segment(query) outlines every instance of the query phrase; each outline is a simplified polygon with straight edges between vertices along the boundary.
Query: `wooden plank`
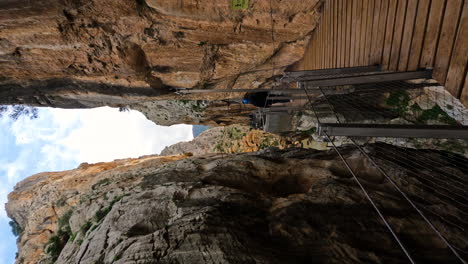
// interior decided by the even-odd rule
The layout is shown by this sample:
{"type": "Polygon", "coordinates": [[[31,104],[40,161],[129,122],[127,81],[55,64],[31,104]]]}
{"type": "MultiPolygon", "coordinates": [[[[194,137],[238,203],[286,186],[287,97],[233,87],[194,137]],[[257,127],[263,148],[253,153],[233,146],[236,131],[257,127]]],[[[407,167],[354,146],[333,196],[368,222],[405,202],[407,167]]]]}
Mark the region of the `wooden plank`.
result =
{"type": "Polygon", "coordinates": [[[325,67],[325,27],[322,25],[325,24],[325,19],[322,14],[322,16],[321,20],[322,26],[320,27],[321,35],[322,35],[320,40],[320,44],[322,47],[321,46],[322,51],[320,54],[320,58],[321,60],[320,65],[320,69],[324,69],[325,67]]]}
{"type": "Polygon", "coordinates": [[[442,26],[438,48],[436,54],[435,62],[434,67],[434,77],[439,83],[444,84],[446,79],[449,64],[452,51],[454,44],[455,36],[459,19],[461,14],[460,10],[462,9],[463,1],[461,0],[449,0],[447,4],[445,12],[444,19],[442,26]]]}
{"type": "Polygon", "coordinates": [[[373,27],[374,29],[373,24],[374,13],[376,12],[375,7],[375,0],[369,0],[368,4],[369,6],[367,13],[366,39],[365,44],[365,50],[364,54],[363,65],[370,65],[370,64],[369,60],[372,48],[371,43],[372,45],[373,27]]]}
{"type": "Polygon", "coordinates": [[[363,0],[362,4],[361,19],[361,29],[360,44],[359,61],[359,65],[361,66],[366,65],[365,61],[366,47],[366,38],[368,33],[367,28],[367,19],[369,4],[369,0],[363,0]]]}
{"type": "Polygon", "coordinates": [[[356,22],[354,30],[355,32],[355,48],[354,59],[352,63],[352,66],[359,66],[359,60],[360,50],[361,46],[360,43],[362,16],[362,1],[364,0],[355,0],[357,5],[356,6],[356,22]]]}
{"type": "Polygon", "coordinates": [[[380,49],[378,46],[378,34],[382,34],[379,31],[379,21],[381,5],[382,1],[378,0],[374,0],[374,9],[372,21],[373,29],[372,27],[371,45],[370,43],[369,59],[368,64],[371,65],[376,63],[374,60],[375,53],[377,53],[380,49]]]}
{"type": "Polygon", "coordinates": [[[329,36],[329,40],[327,44],[329,47],[329,56],[327,59],[328,63],[328,67],[326,68],[333,68],[333,51],[334,53],[333,44],[333,15],[332,4],[331,6],[332,1],[328,1],[330,2],[330,8],[328,12],[328,26],[327,33],[329,36]]]}
{"type": "Polygon", "coordinates": [[[397,7],[396,17],[394,29],[394,35],[392,43],[389,65],[389,70],[396,71],[398,67],[399,61],[401,44],[402,40],[403,30],[405,22],[407,6],[407,0],[399,0],[397,7]]]}
{"type": "MultiPolygon", "coordinates": [[[[321,59],[321,69],[324,69],[325,67],[325,46],[326,48],[325,41],[325,34],[326,34],[324,25],[322,25],[321,30],[321,41],[320,39],[321,45],[321,55],[320,53],[321,59]]],[[[325,23],[325,19],[322,15],[322,24],[324,24],[325,23]]]]}
{"type": "Polygon", "coordinates": [[[408,67],[408,63],[410,54],[411,43],[413,38],[413,34],[415,25],[414,25],[416,18],[416,12],[418,8],[418,0],[409,0],[408,3],[405,21],[405,24],[403,32],[402,44],[401,45],[399,62],[397,70],[400,71],[406,71],[408,67]]]}
{"type": "Polygon", "coordinates": [[[356,51],[356,37],[357,29],[356,31],[358,19],[357,18],[358,0],[354,0],[356,1],[352,1],[352,19],[351,32],[350,51],[350,62],[349,66],[351,67],[356,66],[354,62],[355,61],[356,51]]]}
{"type": "Polygon", "coordinates": [[[346,49],[346,35],[347,17],[346,18],[347,10],[347,2],[350,2],[348,1],[341,1],[342,5],[341,16],[342,16],[341,29],[341,41],[342,39],[341,48],[341,58],[340,67],[346,67],[345,64],[346,59],[345,55],[346,49]]]}
{"type": "Polygon", "coordinates": [[[384,70],[388,69],[390,60],[392,41],[393,43],[394,28],[396,16],[396,11],[398,0],[391,0],[390,2],[388,15],[387,17],[387,21],[385,37],[384,48],[383,52],[382,65],[384,70]]]}
{"type": "Polygon", "coordinates": [[[337,25],[336,20],[337,18],[335,14],[336,10],[336,0],[330,0],[331,2],[331,8],[330,12],[331,20],[331,26],[330,30],[331,38],[332,39],[330,44],[331,46],[332,51],[331,56],[331,68],[336,68],[336,56],[337,58],[336,49],[336,23],[337,25]]]}
{"type": "Polygon", "coordinates": [[[352,25],[352,21],[353,3],[354,1],[349,0],[345,2],[347,2],[346,19],[347,23],[346,28],[346,40],[345,63],[345,67],[351,67],[351,61],[350,63],[351,53],[351,45],[352,25]]]}
{"type": "Polygon", "coordinates": [[[386,30],[386,22],[388,17],[388,13],[389,1],[387,0],[383,0],[381,1],[381,6],[379,14],[378,31],[378,32],[375,45],[376,45],[374,52],[372,56],[372,63],[375,64],[382,64],[382,60],[386,30]]]}
{"type": "Polygon", "coordinates": [[[332,50],[330,46],[330,44],[332,40],[331,35],[332,35],[330,30],[331,26],[331,12],[330,14],[331,6],[331,1],[326,1],[327,5],[327,13],[325,17],[326,21],[325,28],[324,28],[326,39],[325,43],[327,54],[326,52],[325,68],[331,68],[331,63],[330,65],[332,54],[332,50]]]}
{"type": "Polygon", "coordinates": [[[319,48],[319,53],[317,57],[318,57],[318,65],[317,69],[322,69],[323,55],[323,44],[322,39],[323,31],[321,26],[322,24],[322,20],[320,20],[320,25],[318,29],[319,36],[317,41],[319,48]]]}
{"type": "Polygon", "coordinates": [[[357,18],[358,20],[357,25],[356,44],[355,64],[355,66],[360,66],[360,56],[362,48],[361,39],[362,26],[363,14],[363,1],[365,0],[356,0],[358,1],[357,18]]]}
{"type": "Polygon", "coordinates": [[[326,52],[325,68],[331,68],[331,63],[330,65],[331,59],[331,50],[332,52],[330,45],[331,41],[330,26],[331,17],[330,12],[330,1],[326,1],[325,3],[327,4],[327,9],[325,17],[326,21],[324,30],[326,38],[325,44],[326,50],[326,52]]]}
{"type": "Polygon", "coordinates": [[[316,53],[315,56],[316,60],[315,58],[315,64],[314,69],[318,69],[319,67],[319,57],[320,59],[319,44],[318,40],[319,38],[319,33],[317,29],[315,41],[315,46],[316,44],[314,51],[316,53]]]}
{"type": "Polygon", "coordinates": [[[339,62],[339,17],[339,4],[340,0],[335,0],[334,7],[334,37],[334,47],[335,51],[334,68],[338,68],[339,62]]]}
{"type": "Polygon", "coordinates": [[[315,57],[314,61],[314,65],[313,69],[317,69],[319,67],[318,64],[320,53],[318,51],[319,46],[318,45],[318,31],[317,29],[314,33],[314,45],[315,43],[314,52],[315,57]]]}
{"type": "Polygon", "coordinates": [[[336,14],[337,16],[337,46],[336,44],[337,50],[337,61],[336,68],[343,67],[341,64],[342,56],[342,48],[341,50],[342,44],[342,18],[343,2],[338,0],[336,8],[337,10],[336,14]]]}
{"type": "MultiPolygon", "coordinates": [[[[312,57],[312,61],[311,66],[306,68],[315,69],[317,56],[316,47],[314,47],[314,49],[312,53],[311,52],[312,57]]],[[[316,43],[316,30],[315,30],[312,36],[311,43],[316,43]]]]}
{"type": "Polygon", "coordinates": [[[319,43],[320,50],[319,59],[320,62],[319,63],[320,67],[318,68],[323,68],[323,63],[324,63],[323,59],[324,55],[323,35],[324,29],[324,21],[323,12],[324,8],[322,4],[322,13],[320,18],[319,33],[320,36],[318,41],[319,43]]]}
{"type": "Polygon", "coordinates": [[[429,67],[433,67],[435,55],[440,29],[442,19],[445,5],[445,0],[432,0],[431,9],[430,8],[429,18],[426,30],[424,42],[420,64],[420,67],[426,68],[429,67]]]}
{"type": "Polygon", "coordinates": [[[318,35],[316,43],[317,47],[317,68],[315,69],[320,69],[321,67],[321,59],[322,55],[321,50],[321,27],[319,27],[318,30],[318,35]]]}
{"type": "Polygon", "coordinates": [[[417,70],[419,67],[419,62],[421,57],[422,47],[424,39],[424,34],[425,34],[430,4],[430,0],[419,0],[418,8],[413,35],[413,37],[410,50],[407,70],[417,70]]]}
{"type": "Polygon", "coordinates": [[[464,81],[463,76],[466,71],[468,56],[468,4],[464,3],[462,14],[452,55],[445,85],[447,90],[454,96],[459,98],[462,91],[462,86],[464,81]]]}

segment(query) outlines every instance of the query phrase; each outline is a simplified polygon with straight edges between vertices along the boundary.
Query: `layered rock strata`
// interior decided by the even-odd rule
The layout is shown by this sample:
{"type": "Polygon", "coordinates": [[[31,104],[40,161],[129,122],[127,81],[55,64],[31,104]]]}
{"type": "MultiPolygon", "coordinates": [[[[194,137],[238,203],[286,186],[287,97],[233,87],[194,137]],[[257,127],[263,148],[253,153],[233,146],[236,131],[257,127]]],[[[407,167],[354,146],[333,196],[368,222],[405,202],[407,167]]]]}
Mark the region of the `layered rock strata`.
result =
{"type": "MultiPolygon", "coordinates": [[[[83,164],[75,170],[34,175],[19,183],[9,197],[7,212],[24,229],[18,241],[19,253],[17,263],[51,263],[55,258],[57,263],[311,263],[408,263],[406,258],[341,162],[335,152],[297,149],[281,150],[271,149],[258,153],[230,154],[213,154],[195,157],[181,156],[158,157],[152,156],[91,165],[83,164]]],[[[418,263],[456,263],[454,256],[381,174],[353,148],[343,148],[343,154],[366,187],[418,263]]],[[[412,175],[406,165],[379,160],[379,163],[425,212],[438,212],[428,216],[446,238],[463,254],[467,251],[463,207],[447,198],[458,192],[457,185],[449,185],[437,191],[421,176],[425,169],[412,175]]],[[[408,156],[417,159],[428,155],[455,178],[433,173],[433,177],[445,177],[446,184],[467,176],[466,162],[453,167],[443,152],[408,152],[408,156]]],[[[372,155],[376,155],[374,144],[365,148],[372,155]]],[[[394,148],[387,144],[379,147],[394,148]]]]}
{"type": "MultiPolygon", "coordinates": [[[[264,85],[273,75],[281,73],[285,67],[297,61],[302,57],[310,33],[315,27],[320,6],[318,0],[300,1],[251,1],[247,10],[231,10],[230,1],[166,0],[61,0],[5,0],[0,3],[0,104],[26,104],[67,108],[85,108],[105,105],[121,106],[174,97],[171,88],[176,87],[184,88],[217,89],[255,88],[264,85]]],[[[199,99],[208,99],[207,95],[201,95],[199,99]]],[[[218,94],[210,97],[226,97],[218,94]]]]}

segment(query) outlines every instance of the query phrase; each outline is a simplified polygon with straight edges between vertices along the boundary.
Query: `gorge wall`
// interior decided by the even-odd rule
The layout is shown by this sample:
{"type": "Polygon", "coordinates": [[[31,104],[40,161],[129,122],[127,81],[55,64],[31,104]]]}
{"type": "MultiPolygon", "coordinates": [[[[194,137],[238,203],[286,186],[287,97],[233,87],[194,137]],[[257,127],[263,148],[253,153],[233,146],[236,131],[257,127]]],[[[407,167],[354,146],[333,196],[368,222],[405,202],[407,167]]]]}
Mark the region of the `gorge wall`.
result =
{"type": "MultiPolygon", "coordinates": [[[[208,154],[191,157],[187,155],[159,157],[153,156],[95,164],[83,164],[75,170],[34,175],[19,183],[9,197],[7,212],[23,230],[18,241],[19,253],[16,263],[62,263],[311,263],[408,263],[406,258],[342,164],[335,152],[298,149],[279,150],[274,148],[255,153],[229,154],[208,154]]],[[[354,149],[344,148],[343,154],[376,200],[397,233],[419,263],[457,263],[452,254],[408,204],[396,193],[387,180],[354,149]]],[[[433,222],[460,252],[466,252],[466,233],[461,230],[467,226],[452,225],[463,218],[463,209],[447,202],[445,197],[429,190],[425,180],[410,174],[402,165],[378,161],[418,204],[438,212],[438,217],[430,216],[433,222]]],[[[408,156],[416,158],[429,155],[448,168],[444,153],[414,152],[408,156]]],[[[450,169],[455,175],[466,175],[467,166],[450,169]]],[[[373,155],[375,145],[367,145],[366,150],[373,155]]]]}
{"type": "MultiPolygon", "coordinates": [[[[256,88],[266,84],[272,75],[280,74],[285,67],[297,61],[302,57],[310,33],[315,27],[319,14],[319,0],[303,1],[251,1],[248,10],[231,10],[230,1],[166,0],[39,0],[1,0],[0,5],[0,104],[25,104],[66,108],[84,108],[102,106],[123,106],[176,97],[172,93],[172,87],[210,89],[256,88]]],[[[227,95],[215,95],[210,98],[223,98],[227,95]]],[[[211,99],[204,95],[197,99],[211,99]]]]}

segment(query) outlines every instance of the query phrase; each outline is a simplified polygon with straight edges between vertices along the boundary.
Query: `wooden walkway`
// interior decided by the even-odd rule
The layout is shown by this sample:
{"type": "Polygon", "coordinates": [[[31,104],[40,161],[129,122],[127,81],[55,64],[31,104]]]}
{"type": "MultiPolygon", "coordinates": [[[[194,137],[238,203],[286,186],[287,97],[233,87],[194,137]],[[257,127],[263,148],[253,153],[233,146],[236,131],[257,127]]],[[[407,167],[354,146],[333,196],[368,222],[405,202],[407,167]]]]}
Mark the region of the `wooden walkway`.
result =
{"type": "Polygon", "coordinates": [[[422,68],[434,68],[433,76],[439,83],[443,84],[450,93],[461,100],[464,105],[468,107],[468,0],[324,0],[320,24],[314,32],[304,58],[294,66],[292,70],[310,70],[345,67],[364,66],[378,64],[382,65],[383,70],[398,71],[412,71],[422,68]]]}

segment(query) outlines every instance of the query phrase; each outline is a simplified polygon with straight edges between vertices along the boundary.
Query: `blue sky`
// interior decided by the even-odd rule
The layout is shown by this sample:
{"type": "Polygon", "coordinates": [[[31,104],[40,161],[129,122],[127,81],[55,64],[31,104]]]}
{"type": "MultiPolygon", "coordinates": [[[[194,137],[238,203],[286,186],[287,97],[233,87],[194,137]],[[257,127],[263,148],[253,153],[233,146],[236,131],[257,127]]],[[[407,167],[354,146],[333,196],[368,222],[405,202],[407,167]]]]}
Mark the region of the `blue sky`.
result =
{"type": "Polygon", "coordinates": [[[49,109],[45,108],[39,110],[39,118],[34,120],[22,116],[18,121],[12,121],[6,116],[0,117],[0,264],[13,264],[16,251],[16,239],[12,234],[8,224],[9,220],[4,209],[8,194],[17,182],[33,174],[46,171],[57,171],[73,169],[83,162],[93,163],[123,158],[136,157],[151,154],[158,154],[166,146],[182,141],[192,140],[192,126],[182,125],[167,127],[158,126],[148,120],[140,113],[135,111],[125,112],[120,112],[116,109],[105,107],[102,108],[81,110],[49,109]]]}

